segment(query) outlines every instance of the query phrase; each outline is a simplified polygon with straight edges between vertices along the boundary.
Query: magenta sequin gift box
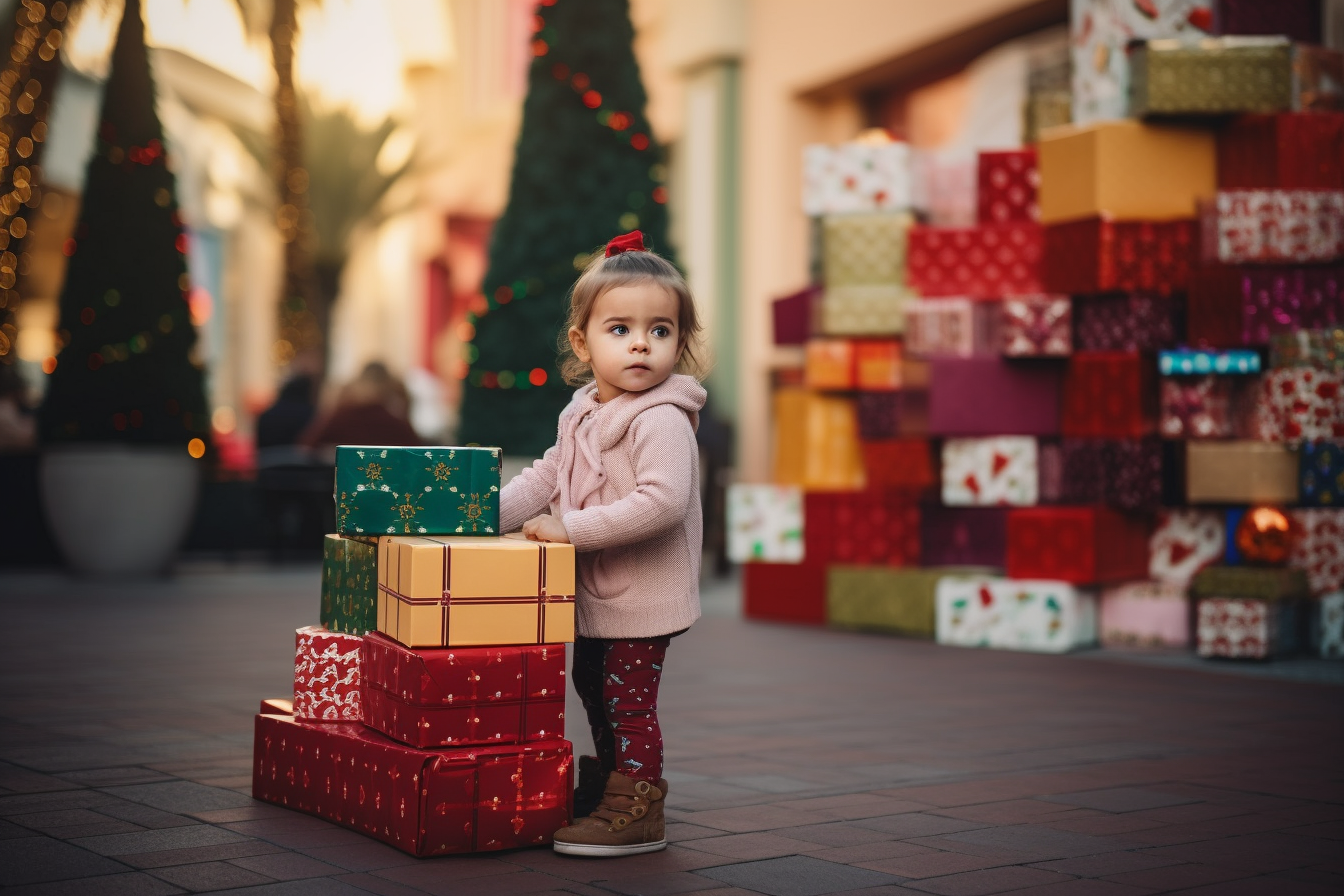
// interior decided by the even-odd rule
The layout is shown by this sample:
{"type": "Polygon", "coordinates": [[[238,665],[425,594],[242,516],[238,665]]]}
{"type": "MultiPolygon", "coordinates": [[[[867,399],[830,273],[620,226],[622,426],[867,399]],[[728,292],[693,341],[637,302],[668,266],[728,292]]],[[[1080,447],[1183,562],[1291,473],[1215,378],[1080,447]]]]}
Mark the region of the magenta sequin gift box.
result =
{"type": "Polygon", "coordinates": [[[1242,269],[1243,337],[1244,344],[1261,345],[1268,343],[1271,333],[1333,326],[1344,321],[1344,266],[1262,267],[1249,266],[1242,269]]]}

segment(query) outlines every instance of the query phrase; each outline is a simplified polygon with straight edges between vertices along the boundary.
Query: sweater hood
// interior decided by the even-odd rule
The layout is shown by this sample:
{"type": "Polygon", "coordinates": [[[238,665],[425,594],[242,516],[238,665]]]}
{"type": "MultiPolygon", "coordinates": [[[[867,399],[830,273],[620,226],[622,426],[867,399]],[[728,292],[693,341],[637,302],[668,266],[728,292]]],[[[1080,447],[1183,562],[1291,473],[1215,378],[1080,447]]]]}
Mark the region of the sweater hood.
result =
{"type": "Polygon", "coordinates": [[[585,410],[601,408],[597,447],[605,451],[622,439],[637,416],[652,407],[665,404],[679,408],[687,414],[693,430],[698,430],[699,414],[707,398],[707,392],[694,377],[682,374],[672,374],[663,383],[641,392],[626,392],[603,405],[596,401],[596,385],[590,382],[576,392],[573,402],[581,417],[585,410]]]}

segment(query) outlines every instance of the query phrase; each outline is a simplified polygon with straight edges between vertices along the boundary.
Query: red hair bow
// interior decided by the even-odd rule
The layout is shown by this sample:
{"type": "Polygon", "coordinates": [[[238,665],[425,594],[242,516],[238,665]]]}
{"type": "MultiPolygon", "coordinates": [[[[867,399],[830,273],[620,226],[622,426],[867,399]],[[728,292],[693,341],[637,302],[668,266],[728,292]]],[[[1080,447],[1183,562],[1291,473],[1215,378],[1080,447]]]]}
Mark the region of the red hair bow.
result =
{"type": "Polygon", "coordinates": [[[635,230],[612,239],[606,244],[605,257],[611,257],[629,251],[646,251],[642,231],[635,230]]]}

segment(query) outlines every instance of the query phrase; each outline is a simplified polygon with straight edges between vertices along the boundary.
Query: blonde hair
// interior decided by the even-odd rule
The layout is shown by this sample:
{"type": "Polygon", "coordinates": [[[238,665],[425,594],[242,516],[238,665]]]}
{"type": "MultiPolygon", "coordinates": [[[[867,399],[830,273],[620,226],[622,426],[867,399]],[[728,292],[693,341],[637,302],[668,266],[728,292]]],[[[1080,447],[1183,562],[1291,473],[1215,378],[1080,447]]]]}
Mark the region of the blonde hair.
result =
{"type": "Polygon", "coordinates": [[[668,290],[678,301],[677,329],[682,346],[675,371],[701,379],[708,371],[703,358],[702,330],[694,300],[684,277],[670,261],[651,251],[626,251],[608,258],[599,249],[571,289],[569,315],[558,340],[560,373],[566,383],[577,387],[594,379],[591,366],[578,358],[569,342],[568,333],[572,327],[584,332],[597,299],[610,289],[633,284],[651,282],[668,290]]]}

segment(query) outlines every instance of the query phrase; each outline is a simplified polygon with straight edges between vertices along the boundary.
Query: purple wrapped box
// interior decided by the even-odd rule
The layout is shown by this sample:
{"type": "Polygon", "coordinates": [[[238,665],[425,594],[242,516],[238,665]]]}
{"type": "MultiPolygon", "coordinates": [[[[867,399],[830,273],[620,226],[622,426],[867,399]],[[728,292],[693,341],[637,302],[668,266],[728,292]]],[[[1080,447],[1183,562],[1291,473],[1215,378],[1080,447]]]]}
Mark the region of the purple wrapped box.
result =
{"type": "Polygon", "coordinates": [[[931,379],[929,395],[929,431],[936,435],[957,436],[1010,435],[1051,435],[1059,432],[1063,367],[1048,361],[1009,361],[992,358],[938,358],[931,361],[931,379]]]}
{"type": "Polygon", "coordinates": [[[1060,467],[1059,493],[1055,501],[1064,504],[1090,504],[1103,502],[1106,485],[1106,444],[1103,440],[1068,438],[1059,442],[1060,467]]]}
{"type": "Polygon", "coordinates": [[[1250,345],[1268,344],[1271,333],[1295,330],[1332,327],[1344,321],[1344,267],[1336,265],[1320,266],[1246,266],[1242,268],[1243,341],[1250,345]]]}
{"type": "Polygon", "coordinates": [[[927,391],[906,389],[892,392],[860,392],[857,397],[859,436],[862,441],[881,441],[901,437],[920,437],[928,434],[928,395],[927,391]]]}
{"type": "Polygon", "coordinates": [[[772,304],[774,332],[774,345],[803,345],[813,333],[813,322],[817,306],[823,294],[823,288],[813,286],[776,300],[772,304]]]}
{"type": "Polygon", "coordinates": [[[1177,313],[1177,298],[1134,295],[1118,295],[1081,296],[1076,299],[1074,310],[1075,329],[1074,340],[1076,349],[1096,351],[1151,351],[1173,344],[1176,337],[1174,321],[1177,313]]]}
{"type": "Polygon", "coordinates": [[[1006,534],[1007,508],[950,508],[937,505],[924,505],[921,509],[921,567],[968,565],[1004,568],[1006,555],[1006,534]]]}
{"type": "Polygon", "coordinates": [[[1163,449],[1161,441],[1155,438],[1146,439],[1107,441],[1103,448],[1103,461],[1105,469],[1103,500],[1108,505],[1126,510],[1137,511],[1157,510],[1162,504],[1164,476],[1163,449]]]}
{"type": "Polygon", "coordinates": [[[1285,35],[1295,41],[1317,44],[1322,42],[1322,19],[1321,0],[1233,0],[1219,0],[1215,7],[1216,11],[1215,33],[1225,35],[1285,35]]]}

